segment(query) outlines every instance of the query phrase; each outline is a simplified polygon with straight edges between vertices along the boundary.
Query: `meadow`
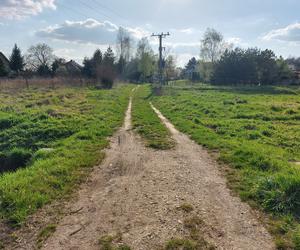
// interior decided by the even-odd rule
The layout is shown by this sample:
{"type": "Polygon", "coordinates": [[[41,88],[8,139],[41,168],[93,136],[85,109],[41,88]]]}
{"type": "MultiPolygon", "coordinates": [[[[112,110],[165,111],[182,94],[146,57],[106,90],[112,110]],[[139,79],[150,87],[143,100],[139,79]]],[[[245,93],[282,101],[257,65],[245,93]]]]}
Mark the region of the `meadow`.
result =
{"type": "Polygon", "coordinates": [[[278,249],[300,249],[300,226],[299,222],[300,216],[300,87],[217,87],[201,84],[189,84],[182,82],[164,88],[162,96],[153,97],[152,102],[179,130],[187,134],[198,143],[219,154],[219,160],[232,167],[227,171],[228,183],[239,194],[243,200],[247,200],[250,204],[265,211],[269,214],[268,227],[275,237],[278,249]]]}
{"type": "Polygon", "coordinates": [[[108,145],[107,139],[117,128],[121,126],[128,103],[130,94],[133,87],[129,85],[124,85],[110,90],[98,90],[91,88],[59,87],[55,88],[32,88],[20,90],[2,90],[0,94],[0,213],[0,219],[16,225],[24,222],[27,216],[51,201],[62,197],[71,192],[74,188],[88,173],[90,168],[101,161],[105,155],[100,151],[108,145]]]}

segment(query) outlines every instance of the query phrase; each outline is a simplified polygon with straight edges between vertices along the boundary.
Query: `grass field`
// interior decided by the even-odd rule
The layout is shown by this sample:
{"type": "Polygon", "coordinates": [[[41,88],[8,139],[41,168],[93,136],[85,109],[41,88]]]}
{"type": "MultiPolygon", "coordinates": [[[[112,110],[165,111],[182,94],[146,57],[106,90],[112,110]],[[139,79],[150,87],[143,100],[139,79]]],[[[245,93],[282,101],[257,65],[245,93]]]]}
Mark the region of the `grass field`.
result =
{"type": "Polygon", "coordinates": [[[151,97],[151,90],[149,85],[143,85],[138,87],[134,94],[133,102],[132,115],[133,128],[138,132],[145,141],[147,146],[157,149],[169,149],[174,146],[174,142],[171,138],[170,133],[167,128],[163,125],[158,117],[152,109],[149,102],[151,97]]]}
{"type": "Polygon", "coordinates": [[[108,143],[106,139],[121,125],[131,92],[132,86],[127,85],[110,90],[99,90],[84,88],[60,88],[53,90],[48,88],[23,90],[14,92],[9,91],[0,93],[0,169],[1,173],[0,178],[0,218],[16,224],[22,223],[27,216],[50,201],[61,197],[71,191],[74,187],[88,172],[87,168],[92,166],[103,159],[101,151],[108,143]]]}
{"type": "Polygon", "coordinates": [[[216,149],[220,154],[220,160],[234,167],[228,173],[229,185],[237,191],[243,199],[248,201],[252,204],[260,207],[271,214],[273,218],[269,223],[269,228],[276,237],[277,246],[286,249],[290,247],[300,249],[300,227],[299,223],[300,211],[300,88],[265,87],[233,88],[227,87],[215,87],[199,84],[191,86],[185,84],[165,88],[163,96],[153,98],[153,103],[179,130],[190,135],[193,140],[211,149],[216,149]]]}

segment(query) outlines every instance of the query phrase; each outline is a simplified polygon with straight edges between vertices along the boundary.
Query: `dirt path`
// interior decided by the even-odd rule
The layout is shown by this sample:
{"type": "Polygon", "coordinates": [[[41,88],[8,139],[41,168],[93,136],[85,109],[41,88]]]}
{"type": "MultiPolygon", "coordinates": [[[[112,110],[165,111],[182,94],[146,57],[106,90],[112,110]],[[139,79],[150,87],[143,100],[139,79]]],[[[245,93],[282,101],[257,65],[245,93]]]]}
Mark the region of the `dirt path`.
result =
{"type": "Polygon", "coordinates": [[[171,237],[181,237],[186,233],[182,222],[186,215],[177,208],[183,204],[189,204],[194,208],[194,212],[203,220],[205,226],[202,230],[205,238],[219,249],[274,249],[271,237],[259,223],[249,207],[237,198],[231,196],[224,179],[219,172],[216,162],[211,159],[207,152],[193,142],[186,136],[180,133],[155,109],[157,113],[172,133],[174,138],[178,144],[174,150],[160,151],[145,148],[142,142],[131,130],[131,101],[130,103],[123,128],[112,138],[111,147],[106,151],[107,157],[103,164],[95,168],[88,182],[81,187],[77,198],[68,205],[70,213],[62,219],[53,236],[49,238],[45,244],[44,249],[52,250],[57,249],[81,249],[99,249],[99,238],[105,235],[119,235],[119,241],[130,246],[134,250],[147,249],[151,250],[160,249],[171,237]]]}

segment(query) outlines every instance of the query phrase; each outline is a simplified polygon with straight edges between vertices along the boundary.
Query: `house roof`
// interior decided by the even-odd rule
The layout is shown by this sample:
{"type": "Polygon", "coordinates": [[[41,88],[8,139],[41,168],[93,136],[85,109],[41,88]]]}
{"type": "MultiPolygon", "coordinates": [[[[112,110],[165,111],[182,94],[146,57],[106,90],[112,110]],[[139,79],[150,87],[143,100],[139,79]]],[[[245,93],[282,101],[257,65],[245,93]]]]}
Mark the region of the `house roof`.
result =
{"type": "Polygon", "coordinates": [[[0,53],[0,59],[5,65],[9,66],[9,61],[5,55],[1,52],[0,53]]]}
{"type": "Polygon", "coordinates": [[[1,52],[0,53],[0,60],[1,60],[8,71],[10,70],[9,63],[9,61],[5,55],[1,52]]]}
{"type": "Polygon", "coordinates": [[[77,63],[74,61],[72,60],[68,62],[64,64],[64,65],[69,73],[76,73],[81,72],[82,67],[77,63]]]}

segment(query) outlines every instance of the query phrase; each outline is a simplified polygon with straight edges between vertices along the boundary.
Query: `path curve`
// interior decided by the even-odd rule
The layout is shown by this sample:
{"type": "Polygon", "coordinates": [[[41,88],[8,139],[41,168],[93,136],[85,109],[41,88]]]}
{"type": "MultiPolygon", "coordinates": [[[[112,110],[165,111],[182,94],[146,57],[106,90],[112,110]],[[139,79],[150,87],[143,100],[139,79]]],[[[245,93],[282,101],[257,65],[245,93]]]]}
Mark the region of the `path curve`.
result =
{"type": "Polygon", "coordinates": [[[69,203],[68,208],[69,214],[63,218],[53,236],[48,239],[43,248],[48,250],[69,249],[88,250],[99,249],[98,241],[101,236],[108,235],[123,235],[119,240],[136,250],[153,250],[160,249],[171,237],[181,237],[185,233],[182,224],[183,214],[177,208],[184,203],[192,205],[196,213],[205,223],[204,234],[205,238],[219,249],[243,249],[247,250],[262,249],[275,249],[271,237],[267,232],[258,222],[248,205],[241,202],[239,198],[233,197],[226,186],[226,182],[219,172],[217,164],[202,147],[191,141],[188,137],[177,131],[174,127],[158,110],[153,107],[155,111],[164,123],[170,130],[177,143],[175,150],[159,151],[146,148],[140,139],[131,129],[131,98],[124,125],[114,136],[111,141],[111,146],[106,152],[106,159],[102,164],[94,169],[87,183],[82,185],[76,199],[69,203]]]}

